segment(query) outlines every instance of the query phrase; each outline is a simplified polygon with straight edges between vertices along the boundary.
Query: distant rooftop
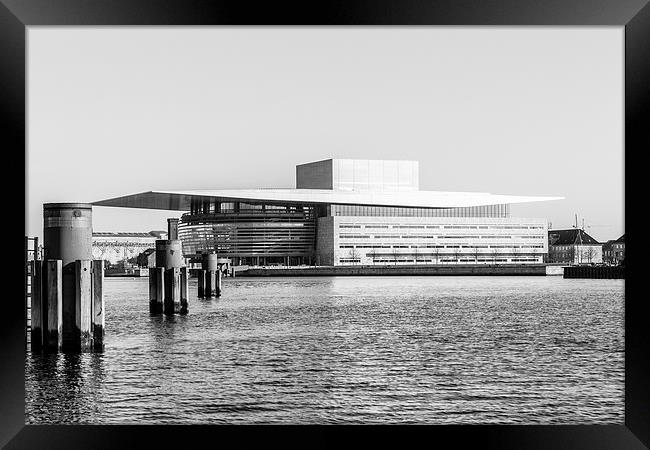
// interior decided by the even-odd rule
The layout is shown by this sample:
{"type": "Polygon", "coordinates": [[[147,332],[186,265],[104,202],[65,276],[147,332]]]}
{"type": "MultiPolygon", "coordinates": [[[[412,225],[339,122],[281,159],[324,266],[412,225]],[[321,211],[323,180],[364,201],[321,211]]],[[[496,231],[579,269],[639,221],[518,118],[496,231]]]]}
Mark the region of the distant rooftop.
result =
{"type": "Polygon", "coordinates": [[[548,230],[550,245],[597,245],[600,243],[583,230],[578,228],[570,228],[572,229],[556,230],[548,230]]]}
{"type": "Polygon", "coordinates": [[[168,233],[165,231],[153,231],[149,232],[92,232],[93,237],[133,237],[146,238],[159,237],[161,233],[166,235],[168,233]]]}

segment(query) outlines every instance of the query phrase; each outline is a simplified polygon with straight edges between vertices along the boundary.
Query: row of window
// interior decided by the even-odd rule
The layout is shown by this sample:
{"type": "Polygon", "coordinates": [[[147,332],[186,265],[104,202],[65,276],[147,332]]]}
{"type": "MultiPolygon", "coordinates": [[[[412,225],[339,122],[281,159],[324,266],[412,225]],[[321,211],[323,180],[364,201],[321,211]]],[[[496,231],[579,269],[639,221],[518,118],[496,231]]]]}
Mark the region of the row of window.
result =
{"type": "Polygon", "coordinates": [[[510,216],[510,204],[501,204],[499,205],[490,205],[469,207],[447,208],[421,208],[366,206],[354,205],[328,205],[325,209],[325,215],[332,216],[361,216],[384,217],[492,217],[505,218],[510,216]]]}
{"type": "MultiPolygon", "coordinates": [[[[475,226],[471,225],[399,225],[391,225],[392,229],[438,229],[441,227],[445,229],[515,229],[519,230],[536,229],[544,229],[544,226],[526,226],[522,225],[512,226],[478,225],[475,226]]],[[[345,228],[360,229],[362,225],[346,224],[340,224],[338,228],[345,228]]],[[[389,228],[389,225],[363,225],[366,229],[389,228]]]]}
{"type": "Polygon", "coordinates": [[[425,245],[416,246],[402,245],[386,245],[382,246],[378,245],[374,246],[370,245],[339,245],[339,249],[372,248],[378,249],[385,248],[455,248],[462,248],[475,250],[483,248],[485,249],[490,248],[494,249],[498,248],[519,249],[527,249],[544,248],[544,245],[500,245],[480,246],[462,245],[464,246],[456,245],[425,245]]]}
{"type": "Polygon", "coordinates": [[[401,239],[436,239],[434,238],[443,239],[510,239],[514,238],[533,239],[544,239],[544,236],[540,235],[460,235],[385,235],[375,235],[349,234],[341,234],[338,236],[342,239],[367,239],[371,238],[380,239],[401,239]]]}
{"type": "MultiPolygon", "coordinates": [[[[470,258],[451,258],[441,258],[437,260],[433,259],[409,259],[397,258],[399,259],[391,258],[376,258],[372,259],[373,263],[440,263],[450,262],[459,263],[461,262],[472,263],[480,262],[478,263],[512,262],[537,262],[540,260],[534,257],[528,258],[479,258],[478,260],[470,258]]],[[[359,263],[362,261],[358,258],[342,258],[338,261],[342,263],[359,263]]]]}

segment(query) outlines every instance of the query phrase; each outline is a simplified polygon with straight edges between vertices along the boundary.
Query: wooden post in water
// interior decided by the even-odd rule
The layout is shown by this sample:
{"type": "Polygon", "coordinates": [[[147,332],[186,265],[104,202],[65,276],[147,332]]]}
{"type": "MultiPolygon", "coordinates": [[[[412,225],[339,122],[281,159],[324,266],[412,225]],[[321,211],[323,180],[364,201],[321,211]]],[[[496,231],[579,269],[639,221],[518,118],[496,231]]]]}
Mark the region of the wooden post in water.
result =
{"type": "Polygon", "coordinates": [[[174,268],[176,267],[165,270],[164,275],[164,300],[163,311],[165,315],[172,315],[180,312],[180,268],[174,268]]]}
{"type": "Polygon", "coordinates": [[[82,351],[87,351],[91,350],[93,345],[92,322],[92,307],[93,303],[92,296],[91,267],[91,260],[77,260],[75,263],[75,327],[79,337],[79,346],[82,351]]]}
{"type": "Polygon", "coordinates": [[[46,316],[43,306],[43,302],[42,277],[43,273],[42,266],[42,261],[38,260],[34,260],[32,263],[31,306],[31,347],[32,351],[38,351],[42,349],[43,341],[44,315],[46,316]]]}
{"type": "Polygon", "coordinates": [[[198,287],[198,296],[199,298],[203,298],[205,297],[206,277],[206,271],[202,269],[199,269],[197,273],[198,287]]]}
{"type": "Polygon", "coordinates": [[[150,268],[149,271],[149,308],[151,314],[155,314],[156,298],[157,298],[156,287],[156,281],[157,271],[154,270],[154,268],[150,268]]]}
{"type": "Polygon", "coordinates": [[[216,296],[219,297],[220,297],[221,293],[222,279],[222,275],[220,270],[217,270],[216,273],[216,296]]]}
{"type": "Polygon", "coordinates": [[[104,351],[104,328],[105,324],[104,309],[103,280],[104,281],[104,260],[94,260],[92,263],[92,326],[93,351],[104,351]]]}
{"type": "Polygon", "coordinates": [[[215,271],[210,270],[206,270],[205,298],[211,298],[216,296],[215,289],[216,291],[216,275],[215,271]]]}
{"type": "Polygon", "coordinates": [[[62,342],[62,260],[46,260],[44,272],[46,275],[46,283],[44,293],[47,297],[47,328],[45,336],[45,345],[47,350],[53,351],[57,351],[61,348],[62,342]]]}
{"type": "Polygon", "coordinates": [[[151,314],[161,314],[163,311],[164,293],[165,289],[164,278],[164,268],[162,267],[149,268],[150,308],[151,314]]]}
{"type": "Polygon", "coordinates": [[[188,268],[183,266],[180,270],[180,301],[181,305],[180,314],[187,314],[188,310],[188,291],[189,293],[188,284],[188,268]]]}

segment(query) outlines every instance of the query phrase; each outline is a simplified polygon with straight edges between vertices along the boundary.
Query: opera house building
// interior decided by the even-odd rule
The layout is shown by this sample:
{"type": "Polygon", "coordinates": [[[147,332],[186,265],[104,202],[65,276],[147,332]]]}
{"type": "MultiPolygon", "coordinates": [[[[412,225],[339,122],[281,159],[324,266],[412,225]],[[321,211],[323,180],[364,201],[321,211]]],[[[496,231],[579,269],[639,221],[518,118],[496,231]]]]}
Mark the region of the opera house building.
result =
{"type": "Polygon", "coordinates": [[[124,207],[184,211],[178,226],[184,257],[197,261],[203,252],[216,251],[220,257],[230,258],[235,265],[263,265],[438,264],[486,264],[541,263],[548,250],[547,223],[546,218],[516,218],[510,216],[510,204],[555,200],[562,197],[533,197],[461,192],[419,191],[419,169],[417,161],[330,159],[296,166],[296,189],[256,189],[181,191],[151,191],[94,202],[95,206],[124,207]]]}

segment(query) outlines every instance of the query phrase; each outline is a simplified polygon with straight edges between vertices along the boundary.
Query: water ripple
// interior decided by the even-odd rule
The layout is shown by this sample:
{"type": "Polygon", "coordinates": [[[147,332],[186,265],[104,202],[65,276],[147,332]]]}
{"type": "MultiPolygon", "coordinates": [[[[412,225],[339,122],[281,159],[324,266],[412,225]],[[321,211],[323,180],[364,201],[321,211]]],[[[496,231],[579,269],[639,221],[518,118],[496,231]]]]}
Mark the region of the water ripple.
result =
{"type": "MultiPolygon", "coordinates": [[[[321,277],[276,279],[224,279],[223,297],[211,300],[190,298],[190,314],[171,318],[148,315],[148,279],[106,279],[106,351],[102,354],[62,355],[26,355],[26,422],[32,424],[51,423],[147,424],[244,423],[451,423],[622,424],[624,419],[624,285],[622,280],[567,280],[557,277],[321,277]]],[[[196,293],[196,280],[190,280],[190,292],[196,293]]]]}

